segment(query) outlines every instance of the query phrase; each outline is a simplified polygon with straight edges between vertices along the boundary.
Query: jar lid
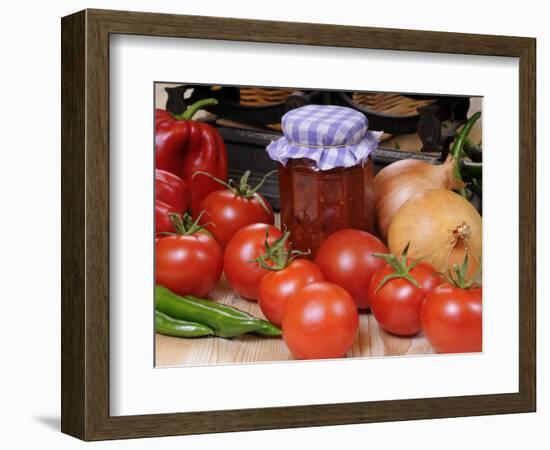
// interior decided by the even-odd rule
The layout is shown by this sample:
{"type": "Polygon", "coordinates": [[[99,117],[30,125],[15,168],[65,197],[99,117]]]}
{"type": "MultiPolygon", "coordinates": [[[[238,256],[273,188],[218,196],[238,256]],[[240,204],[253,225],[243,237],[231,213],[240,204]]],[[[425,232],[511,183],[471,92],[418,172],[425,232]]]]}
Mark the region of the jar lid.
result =
{"type": "Polygon", "coordinates": [[[290,111],[283,116],[282,121],[283,137],[270,143],[267,148],[267,152],[272,159],[285,164],[290,159],[308,158],[314,160],[320,170],[327,170],[337,167],[350,167],[358,164],[368,157],[371,152],[377,148],[382,132],[367,131],[368,127],[368,121],[364,114],[351,108],[331,105],[307,105],[290,111]]]}

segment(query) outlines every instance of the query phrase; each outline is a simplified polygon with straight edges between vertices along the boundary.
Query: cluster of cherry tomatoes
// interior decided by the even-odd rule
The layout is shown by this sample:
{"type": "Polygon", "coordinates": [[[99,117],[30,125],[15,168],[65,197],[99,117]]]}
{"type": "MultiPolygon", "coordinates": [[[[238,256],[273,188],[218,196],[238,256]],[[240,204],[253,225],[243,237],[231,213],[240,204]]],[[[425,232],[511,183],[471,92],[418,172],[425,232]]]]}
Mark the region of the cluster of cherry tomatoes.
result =
{"type": "Polygon", "coordinates": [[[223,272],[232,288],[241,296],[251,301],[257,301],[267,319],[282,327],[284,340],[295,357],[301,359],[335,358],[343,356],[352,348],[359,326],[359,310],[370,308],[382,328],[396,335],[414,335],[422,330],[434,348],[440,352],[469,352],[481,350],[481,288],[459,277],[462,272],[457,269],[458,280],[446,280],[427,263],[408,259],[405,254],[399,257],[390,255],[388,249],[376,236],[361,230],[347,229],[337,231],[324,241],[313,261],[290,249],[288,235],[274,226],[274,214],[268,202],[245,182],[228,184],[226,189],[212,192],[203,200],[199,217],[171,215],[175,234],[158,236],[156,246],[156,282],[181,295],[207,296],[217,285],[223,272]]]}

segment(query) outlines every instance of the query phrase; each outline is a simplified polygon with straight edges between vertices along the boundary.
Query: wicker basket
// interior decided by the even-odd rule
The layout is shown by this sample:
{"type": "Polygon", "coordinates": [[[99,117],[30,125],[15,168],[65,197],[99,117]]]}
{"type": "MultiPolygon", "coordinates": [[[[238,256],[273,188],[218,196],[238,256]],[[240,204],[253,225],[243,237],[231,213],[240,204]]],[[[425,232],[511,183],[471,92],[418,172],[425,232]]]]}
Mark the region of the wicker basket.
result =
{"type": "Polygon", "coordinates": [[[247,106],[257,106],[284,102],[291,93],[292,95],[293,90],[284,89],[256,88],[240,88],[241,104],[247,106]]]}
{"type": "MultiPolygon", "coordinates": [[[[396,116],[418,116],[417,108],[424,106],[433,102],[433,100],[418,100],[405,97],[399,94],[389,93],[353,93],[352,98],[353,102],[360,106],[364,107],[376,112],[390,114],[396,116]]],[[[241,104],[248,106],[257,106],[284,102],[295,90],[271,88],[262,88],[249,87],[240,89],[241,104]]],[[[267,127],[277,130],[282,130],[280,124],[271,124],[267,127]]],[[[385,134],[382,139],[389,139],[391,135],[385,134]]]]}
{"type": "Polygon", "coordinates": [[[427,105],[433,102],[435,100],[418,100],[406,97],[399,94],[373,93],[354,93],[352,97],[353,102],[361,106],[377,112],[382,113],[405,117],[418,115],[417,108],[427,105]]]}

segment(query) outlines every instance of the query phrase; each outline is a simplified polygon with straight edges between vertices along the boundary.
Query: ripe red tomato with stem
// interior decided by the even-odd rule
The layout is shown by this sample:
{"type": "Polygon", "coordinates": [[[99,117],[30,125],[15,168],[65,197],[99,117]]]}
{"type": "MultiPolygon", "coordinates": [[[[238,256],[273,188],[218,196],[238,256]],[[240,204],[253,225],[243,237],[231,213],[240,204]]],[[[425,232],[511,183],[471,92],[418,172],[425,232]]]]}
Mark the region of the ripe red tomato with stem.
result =
{"type": "Polygon", "coordinates": [[[224,268],[225,274],[232,288],[240,295],[249,300],[256,301],[259,294],[259,285],[262,279],[271,268],[283,267],[284,263],[287,259],[289,250],[288,243],[288,233],[284,234],[274,226],[269,224],[258,223],[246,226],[235,233],[226,247],[224,255],[224,268]]]}
{"type": "Polygon", "coordinates": [[[291,353],[298,359],[314,359],[337,358],[344,356],[352,346],[357,334],[359,318],[356,306],[348,292],[339,286],[328,282],[317,282],[306,285],[290,298],[282,321],[283,337],[291,353]]]}
{"type": "Polygon", "coordinates": [[[308,284],[315,282],[324,281],[324,277],[321,271],[312,261],[302,258],[298,259],[289,259],[288,263],[282,268],[278,270],[270,270],[262,279],[259,286],[259,305],[266,318],[277,325],[281,325],[283,316],[286,310],[288,302],[291,296],[308,284]]]}
{"type": "Polygon", "coordinates": [[[373,254],[386,262],[384,266],[376,271],[371,280],[369,287],[369,298],[371,311],[381,327],[392,334],[407,336],[416,334],[421,331],[420,314],[421,307],[425,297],[433,289],[444,281],[442,277],[438,275],[432,265],[417,259],[413,260],[407,258],[408,244],[400,257],[390,254],[373,254]]]}
{"type": "Polygon", "coordinates": [[[170,215],[176,233],[167,235],[156,242],[156,283],[164,286],[179,295],[194,295],[200,297],[204,297],[215,288],[221,277],[223,266],[223,254],[215,239],[198,225],[199,217],[194,223],[187,213],[183,218],[177,214],[170,215]]]}
{"type": "Polygon", "coordinates": [[[205,213],[202,220],[209,222],[203,226],[213,235],[224,250],[233,235],[242,228],[248,225],[256,223],[274,224],[274,214],[271,206],[258,191],[269,176],[277,171],[270,171],[255,187],[251,187],[248,182],[251,172],[246,170],[238,183],[231,178],[227,183],[205,172],[197,172],[192,176],[208,176],[228,189],[212,191],[201,203],[201,208],[205,213]]]}
{"type": "Polygon", "coordinates": [[[463,265],[459,268],[456,264],[453,268],[455,275],[450,274],[447,281],[434,289],[426,296],[421,309],[421,322],[423,331],[431,345],[438,353],[457,353],[482,352],[482,286],[477,282],[478,274],[471,279],[465,278],[468,271],[468,258],[466,254],[463,265]]]}
{"type": "Polygon", "coordinates": [[[373,253],[389,253],[388,248],[375,236],[367,232],[354,229],[342,229],[329,236],[321,245],[314,261],[321,269],[326,280],[336,284],[347,290],[354,300],[358,309],[365,309],[369,307],[369,285],[374,272],[386,264],[383,260],[374,256],[373,253]]]}

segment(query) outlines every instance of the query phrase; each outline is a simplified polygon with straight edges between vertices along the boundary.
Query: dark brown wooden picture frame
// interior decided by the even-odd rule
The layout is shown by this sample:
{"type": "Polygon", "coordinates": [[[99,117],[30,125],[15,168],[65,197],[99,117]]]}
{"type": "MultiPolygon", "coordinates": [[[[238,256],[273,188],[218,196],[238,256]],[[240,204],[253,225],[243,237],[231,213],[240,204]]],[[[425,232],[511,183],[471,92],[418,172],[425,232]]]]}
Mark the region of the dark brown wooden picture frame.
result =
{"type": "Polygon", "coordinates": [[[62,431],[85,440],[192,434],[465,416],[536,411],[536,335],[535,331],[536,233],[535,223],[536,167],[536,39],[530,38],[342,26],[97,10],[87,10],[62,18],[62,387],[62,431]],[[519,264],[519,392],[514,393],[302,406],[131,416],[109,416],[109,38],[110,34],[123,34],[309,45],[512,57],[519,58],[520,179],[519,226],[520,253],[519,264]]]}

